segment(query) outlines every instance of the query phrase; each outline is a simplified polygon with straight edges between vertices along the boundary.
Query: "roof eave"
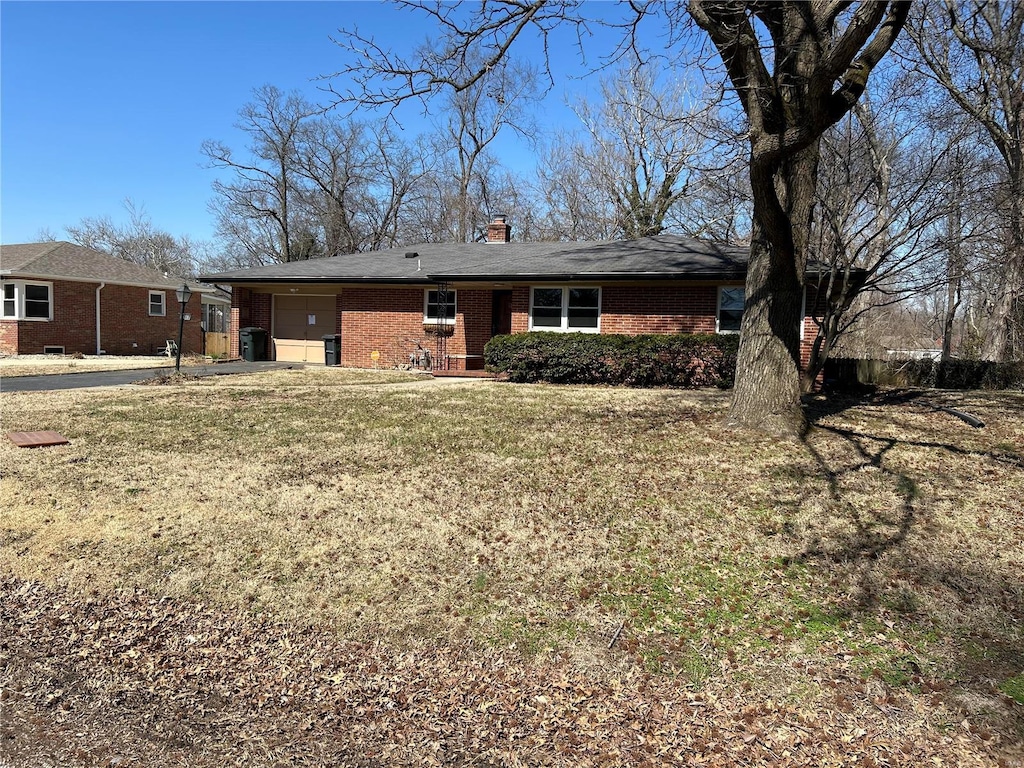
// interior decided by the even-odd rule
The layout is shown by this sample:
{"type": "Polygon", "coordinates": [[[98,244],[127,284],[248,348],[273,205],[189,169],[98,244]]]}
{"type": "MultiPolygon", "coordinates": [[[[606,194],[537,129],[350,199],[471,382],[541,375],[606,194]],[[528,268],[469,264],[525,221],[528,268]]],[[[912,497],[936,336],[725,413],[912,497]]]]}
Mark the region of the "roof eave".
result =
{"type": "Polygon", "coordinates": [[[404,284],[413,285],[430,284],[436,281],[431,277],[426,275],[414,278],[404,277],[387,277],[365,276],[354,277],[322,276],[263,276],[229,277],[221,275],[202,275],[198,279],[203,282],[222,284],[255,283],[297,283],[340,284],[345,283],[356,284],[363,283],[386,284],[404,284]]]}
{"type": "Polygon", "coordinates": [[[580,273],[480,274],[430,274],[430,280],[437,282],[491,281],[499,282],[606,282],[648,280],[665,281],[669,280],[706,281],[743,279],[746,275],[744,270],[707,273],[672,273],[650,272],[608,273],[580,273]]]}

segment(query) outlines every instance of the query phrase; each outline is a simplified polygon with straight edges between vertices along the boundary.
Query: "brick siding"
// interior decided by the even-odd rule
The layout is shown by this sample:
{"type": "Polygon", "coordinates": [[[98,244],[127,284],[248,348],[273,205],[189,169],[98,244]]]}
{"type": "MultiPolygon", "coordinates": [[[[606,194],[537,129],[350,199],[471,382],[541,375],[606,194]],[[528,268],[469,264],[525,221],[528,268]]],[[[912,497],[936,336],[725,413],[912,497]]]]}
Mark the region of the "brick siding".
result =
{"type": "Polygon", "coordinates": [[[629,287],[607,286],[602,289],[602,309],[600,324],[602,333],[635,334],[716,333],[717,296],[717,286],[667,287],[629,287]]]}
{"type": "MultiPolygon", "coordinates": [[[[336,332],[341,335],[341,365],[366,368],[375,366],[371,352],[380,352],[376,365],[387,368],[408,363],[410,354],[419,346],[436,356],[437,341],[423,321],[424,291],[423,287],[343,287],[337,295],[336,332]]],[[[602,287],[601,332],[606,333],[715,333],[719,286],[611,286],[602,287]]],[[[481,364],[484,346],[491,336],[492,324],[493,291],[489,289],[457,289],[457,315],[452,335],[447,338],[446,349],[452,368],[477,367],[481,364]]],[[[239,356],[238,329],[249,325],[271,330],[272,294],[256,292],[247,288],[234,288],[231,315],[231,356],[239,356]]],[[[517,286],[512,289],[512,334],[529,330],[529,286],[517,286]]],[[[802,364],[806,364],[816,328],[812,318],[805,318],[801,351],[802,364]]]]}
{"type": "MultiPolygon", "coordinates": [[[[68,353],[96,354],[96,290],[99,283],[52,281],[53,321],[5,320],[0,323],[0,351],[10,354],[41,354],[45,346],[63,346],[68,353]]],[[[149,317],[149,288],[108,284],[100,292],[101,349],[112,355],[150,355],[178,336],[179,312],[174,290],[165,290],[166,317],[149,317]]],[[[201,297],[195,292],[185,308],[192,318],[184,323],[182,351],[188,353],[202,351],[201,312],[201,297]]]]}

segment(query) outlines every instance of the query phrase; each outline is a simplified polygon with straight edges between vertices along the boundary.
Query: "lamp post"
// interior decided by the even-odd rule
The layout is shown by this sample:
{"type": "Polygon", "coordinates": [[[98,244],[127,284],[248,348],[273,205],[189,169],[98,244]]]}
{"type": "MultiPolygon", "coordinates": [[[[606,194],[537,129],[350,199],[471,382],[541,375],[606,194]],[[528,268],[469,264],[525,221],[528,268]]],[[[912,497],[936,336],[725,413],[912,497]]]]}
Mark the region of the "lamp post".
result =
{"type": "Polygon", "coordinates": [[[180,373],[180,364],[183,339],[183,330],[185,311],[185,307],[191,296],[192,292],[187,283],[183,282],[180,288],[176,289],[176,297],[180,304],[179,323],[179,331],[177,345],[177,352],[175,369],[176,373],[180,373]]]}

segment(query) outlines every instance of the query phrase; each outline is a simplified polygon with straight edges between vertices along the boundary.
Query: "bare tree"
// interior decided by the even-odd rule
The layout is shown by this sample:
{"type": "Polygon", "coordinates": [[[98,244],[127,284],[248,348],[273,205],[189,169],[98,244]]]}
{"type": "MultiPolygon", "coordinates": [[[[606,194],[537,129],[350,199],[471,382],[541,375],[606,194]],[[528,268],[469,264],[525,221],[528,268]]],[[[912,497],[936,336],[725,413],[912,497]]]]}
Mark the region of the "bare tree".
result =
{"type": "Polygon", "coordinates": [[[603,81],[600,102],[580,102],[574,108],[584,128],[582,133],[556,135],[538,169],[539,185],[545,199],[550,238],[565,240],[631,238],[655,235],[667,230],[724,242],[740,242],[749,231],[749,195],[740,191],[746,186],[735,147],[736,133],[730,131],[731,145],[722,142],[726,122],[717,115],[717,95],[698,94],[688,81],[658,82],[651,66],[635,64],[621,67],[613,77],[603,81]]]}
{"type": "Polygon", "coordinates": [[[911,38],[924,66],[920,69],[942,87],[960,110],[981,126],[1004,162],[1005,184],[992,201],[1005,213],[1006,244],[995,295],[991,307],[981,355],[986,360],[1005,360],[1013,354],[1012,339],[1022,318],[1021,297],[1024,290],[1024,117],[1024,1],[944,0],[923,5],[911,26],[911,38]]]}
{"type": "Polygon", "coordinates": [[[372,146],[367,137],[367,130],[362,124],[323,117],[306,119],[300,126],[296,138],[294,165],[299,202],[309,213],[303,217],[315,225],[314,242],[322,239],[321,254],[327,256],[355,253],[363,247],[369,233],[362,214],[367,205],[366,191],[376,172],[372,146]]]}
{"type": "Polygon", "coordinates": [[[946,280],[942,257],[947,245],[941,229],[950,209],[946,188],[949,148],[944,136],[908,129],[904,119],[904,99],[895,91],[904,87],[903,82],[878,93],[879,98],[859,101],[847,118],[822,137],[816,210],[810,245],[816,264],[815,292],[819,304],[812,313],[818,326],[805,376],[805,388],[814,381],[839,338],[863,313],[929,293],[946,280]]]}
{"type": "Polygon", "coordinates": [[[178,277],[190,277],[194,275],[199,261],[205,258],[207,245],[186,236],[177,237],[155,227],[144,209],[129,199],[123,204],[130,218],[126,224],[116,224],[110,216],[84,219],[76,225],[65,226],[68,236],[76,243],[111,255],[124,260],[178,277]]]}
{"type": "Polygon", "coordinates": [[[799,334],[821,135],[851,109],[865,89],[869,75],[890,48],[906,19],[910,2],[845,3],[752,3],[691,0],[689,10],[697,24],[707,32],[726,66],[727,74],[747,116],[751,187],[754,195],[752,238],[731,421],[785,434],[802,430],[804,422],[799,398],[801,388],[799,334]]]}
{"type": "Polygon", "coordinates": [[[241,108],[237,127],[249,136],[248,157],[241,160],[232,149],[221,142],[210,140],[203,142],[202,151],[212,167],[229,171],[233,178],[227,181],[216,180],[212,186],[218,197],[211,207],[217,217],[220,235],[243,248],[252,264],[295,261],[311,256],[310,243],[298,237],[295,206],[298,145],[303,121],[317,111],[297,93],[285,94],[273,86],[267,85],[255,90],[254,100],[241,108]]]}
{"type": "Polygon", "coordinates": [[[44,226],[37,231],[34,237],[34,242],[57,242],[60,238],[58,234],[48,226],[44,226]]]}
{"type": "Polygon", "coordinates": [[[584,149],[575,137],[560,134],[555,137],[541,158],[537,170],[537,187],[545,209],[540,239],[554,241],[608,240],[613,238],[616,230],[614,208],[608,195],[603,193],[597,180],[592,178],[590,165],[580,162],[584,149]]]}
{"type": "Polygon", "coordinates": [[[575,110],[585,130],[585,139],[572,147],[577,172],[584,171],[595,191],[606,196],[613,207],[615,235],[629,239],[661,234],[670,211],[688,194],[690,184],[707,154],[706,125],[711,106],[704,102],[684,80],[677,79],[664,84],[657,82],[652,66],[634,65],[620,69],[613,77],[602,82],[600,104],[581,102],[575,110]]]}
{"type": "MultiPolygon", "coordinates": [[[[454,239],[458,242],[468,242],[477,239],[477,227],[485,225],[489,212],[480,205],[488,179],[480,170],[481,163],[486,161],[485,154],[503,131],[510,130],[529,141],[533,141],[536,127],[530,112],[526,108],[535,98],[535,72],[525,64],[506,59],[491,67],[483,76],[462,90],[446,92],[441,111],[447,116],[441,131],[444,138],[439,140],[439,153],[450,152],[454,166],[454,180],[457,185],[454,198],[454,239]],[[477,189],[476,200],[471,192],[475,185],[477,189]]],[[[462,65],[467,75],[482,66],[478,60],[468,59],[462,65]]]]}
{"type": "Polygon", "coordinates": [[[421,223],[415,213],[419,201],[423,198],[432,166],[428,160],[433,155],[421,141],[410,146],[397,139],[389,127],[382,126],[374,132],[372,178],[364,198],[363,214],[367,220],[368,234],[362,250],[378,250],[412,242],[423,242],[421,223]]]}

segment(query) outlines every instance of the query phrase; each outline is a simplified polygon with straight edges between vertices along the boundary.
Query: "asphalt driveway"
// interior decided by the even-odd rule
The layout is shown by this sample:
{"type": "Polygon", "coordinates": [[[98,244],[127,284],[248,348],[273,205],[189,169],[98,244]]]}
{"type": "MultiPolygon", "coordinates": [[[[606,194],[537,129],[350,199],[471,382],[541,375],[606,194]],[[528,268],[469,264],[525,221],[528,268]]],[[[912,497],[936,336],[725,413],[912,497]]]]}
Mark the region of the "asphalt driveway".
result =
{"type": "MultiPolygon", "coordinates": [[[[59,390],[81,388],[130,385],[134,382],[160,374],[167,374],[173,372],[171,368],[163,367],[150,368],[12,377],[0,377],[0,392],[17,392],[59,390]]],[[[236,362],[186,367],[183,372],[192,376],[213,376],[299,368],[305,367],[300,363],[260,361],[258,362],[236,362]]]]}

